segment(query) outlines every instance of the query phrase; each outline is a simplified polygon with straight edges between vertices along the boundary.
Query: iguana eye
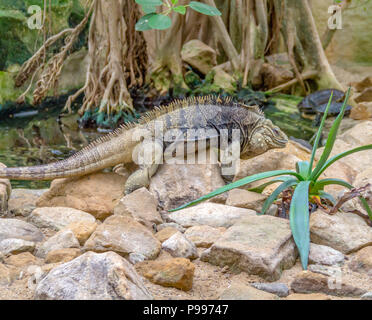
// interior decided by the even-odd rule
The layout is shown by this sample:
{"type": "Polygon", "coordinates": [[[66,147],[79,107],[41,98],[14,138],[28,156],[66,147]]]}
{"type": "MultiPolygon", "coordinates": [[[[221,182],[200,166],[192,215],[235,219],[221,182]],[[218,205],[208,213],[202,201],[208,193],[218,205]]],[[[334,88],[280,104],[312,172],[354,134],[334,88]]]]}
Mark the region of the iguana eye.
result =
{"type": "Polygon", "coordinates": [[[280,135],[280,133],[278,129],[274,128],[272,130],[275,135],[280,135]]]}

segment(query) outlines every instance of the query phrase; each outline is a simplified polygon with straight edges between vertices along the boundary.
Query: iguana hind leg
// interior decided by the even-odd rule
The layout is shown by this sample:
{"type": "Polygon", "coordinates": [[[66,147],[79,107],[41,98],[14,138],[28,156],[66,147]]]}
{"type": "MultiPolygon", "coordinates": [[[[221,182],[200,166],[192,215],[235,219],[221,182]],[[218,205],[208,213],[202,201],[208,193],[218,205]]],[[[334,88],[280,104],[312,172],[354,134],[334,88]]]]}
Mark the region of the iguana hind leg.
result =
{"type": "Polygon", "coordinates": [[[139,169],[130,175],[126,182],[125,187],[125,194],[128,194],[142,187],[148,187],[151,178],[156,172],[160,163],[162,163],[163,155],[163,144],[160,140],[156,140],[152,141],[145,140],[135,148],[133,156],[133,159],[135,163],[139,164],[139,169]]]}

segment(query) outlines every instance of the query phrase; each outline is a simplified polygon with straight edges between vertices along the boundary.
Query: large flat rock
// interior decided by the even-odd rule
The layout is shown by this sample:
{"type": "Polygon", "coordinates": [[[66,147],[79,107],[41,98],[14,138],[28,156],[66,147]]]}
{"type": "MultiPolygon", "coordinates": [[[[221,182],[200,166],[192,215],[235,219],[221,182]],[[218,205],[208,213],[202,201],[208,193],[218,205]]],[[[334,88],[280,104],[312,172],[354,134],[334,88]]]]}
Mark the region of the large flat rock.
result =
{"type": "Polygon", "coordinates": [[[32,212],[36,207],[36,202],[40,196],[49,189],[13,189],[8,202],[8,209],[12,214],[26,216],[32,212]]]}
{"type": "Polygon", "coordinates": [[[190,259],[190,260],[198,258],[198,254],[197,249],[194,243],[189,240],[180,232],[176,232],[176,233],[162,243],[162,248],[166,251],[170,253],[173,257],[181,257],[190,259]]]}
{"type": "Polygon", "coordinates": [[[205,44],[201,40],[193,39],[184,44],[182,48],[181,53],[182,60],[201,72],[201,73],[206,74],[217,64],[216,59],[216,51],[212,48],[205,44]]]}
{"type": "Polygon", "coordinates": [[[348,254],[358,250],[365,246],[372,245],[372,228],[368,225],[364,219],[355,214],[347,212],[338,212],[334,215],[330,215],[319,210],[311,214],[310,219],[310,231],[311,241],[314,243],[328,246],[332,248],[340,251],[345,254],[348,254]]]}
{"type": "Polygon", "coordinates": [[[71,230],[62,230],[57,233],[42,244],[38,249],[36,253],[36,256],[43,258],[45,258],[48,253],[55,250],[69,248],[79,248],[80,246],[78,241],[71,230]]]}
{"type": "Polygon", "coordinates": [[[27,241],[22,239],[17,239],[10,238],[0,241],[0,257],[2,253],[4,255],[12,254],[16,254],[24,252],[31,252],[33,251],[35,247],[35,243],[31,241],[27,241]]]}
{"type": "Polygon", "coordinates": [[[132,253],[140,254],[144,256],[148,259],[155,259],[159,253],[161,248],[161,244],[147,228],[130,217],[114,215],[106,219],[103,224],[99,225],[95,231],[87,241],[85,244],[85,249],[98,252],[113,251],[121,255],[126,256],[132,253]]]}
{"type": "Polygon", "coordinates": [[[114,208],[123,196],[124,188],[126,177],[113,173],[104,173],[100,172],[80,177],[53,180],[50,189],[41,196],[36,203],[38,207],[68,207],[73,208],[87,212],[91,214],[98,219],[104,219],[113,214],[114,208]]]}
{"type": "Polygon", "coordinates": [[[45,278],[41,280],[37,286],[35,293],[35,298],[42,300],[126,300],[153,299],[142,282],[134,268],[123,258],[113,252],[99,254],[91,252],[88,252],[83,255],[71,261],[61,265],[51,270],[45,278]]]}
{"type": "Polygon", "coordinates": [[[296,261],[297,253],[288,221],[283,219],[270,216],[247,216],[236,223],[225,232],[210,248],[203,252],[201,259],[202,260],[222,267],[228,265],[231,269],[244,271],[250,274],[258,275],[269,281],[274,281],[279,279],[282,270],[292,267],[296,261]]]}
{"type": "MultiPolygon", "coordinates": [[[[216,189],[225,185],[225,183],[221,175],[218,164],[172,164],[164,163],[159,169],[155,175],[151,179],[149,190],[156,197],[159,202],[159,206],[165,210],[174,209],[186,203],[194,200],[216,189]]],[[[215,202],[224,202],[226,199],[226,193],[209,200],[215,202]]],[[[210,155],[207,152],[207,157],[210,155]]]]}
{"type": "Polygon", "coordinates": [[[86,212],[79,210],[71,208],[65,207],[43,207],[41,208],[37,208],[33,211],[29,217],[29,221],[41,228],[50,228],[57,231],[62,229],[70,224],[74,222],[89,222],[94,223],[96,220],[92,215],[86,212]]]}
{"type": "Polygon", "coordinates": [[[329,266],[342,264],[344,262],[345,256],[339,251],[327,246],[311,243],[310,245],[309,260],[309,264],[329,265],[329,266]]]}
{"type": "Polygon", "coordinates": [[[229,227],[231,226],[240,219],[247,216],[256,216],[256,212],[252,210],[219,204],[213,203],[201,203],[201,204],[188,208],[178,211],[170,213],[168,217],[171,221],[175,222],[185,227],[190,227],[200,225],[207,225],[213,227],[229,227]]]}
{"type": "Polygon", "coordinates": [[[141,188],[134,191],[130,194],[122,198],[118,204],[114,209],[114,215],[128,216],[143,224],[143,225],[151,227],[153,223],[154,224],[159,224],[163,222],[161,217],[157,210],[158,202],[156,198],[145,188],[141,188]]]}
{"type": "Polygon", "coordinates": [[[356,286],[349,281],[347,281],[342,277],[342,273],[338,274],[336,273],[330,276],[309,271],[303,271],[297,274],[291,284],[291,288],[294,292],[299,293],[321,293],[338,296],[355,296],[359,297],[367,291],[356,286]]]}
{"type": "Polygon", "coordinates": [[[22,239],[28,241],[38,242],[42,241],[44,237],[40,230],[32,224],[16,219],[0,219],[0,241],[6,239],[12,238],[17,239],[22,239]]]}

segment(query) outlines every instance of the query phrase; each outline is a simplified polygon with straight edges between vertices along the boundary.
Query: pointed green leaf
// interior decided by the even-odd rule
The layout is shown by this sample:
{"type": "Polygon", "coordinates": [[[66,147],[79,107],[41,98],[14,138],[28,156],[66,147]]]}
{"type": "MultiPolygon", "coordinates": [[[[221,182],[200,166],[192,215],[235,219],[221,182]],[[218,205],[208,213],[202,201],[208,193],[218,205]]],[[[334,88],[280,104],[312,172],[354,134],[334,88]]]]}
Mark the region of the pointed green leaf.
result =
{"type": "Polygon", "coordinates": [[[300,161],[296,163],[296,172],[299,173],[305,180],[308,176],[309,168],[309,162],[307,161],[300,161]]]}
{"type": "Polygon", "coordinates": [[[161,30],[168,29],[171,25],[172,22],[170,17],[165,15],[160,14],[156,14],[149,18],[149,22],[148,23],[151,28],[161,30]]]}
{"type": "Polygon", "coordinates": [[[292,232],[293,237],[300,254],[301,261],[303,269],[307,270],[309,250],[310,250],[310,240],[309,217],[309,187],[312,181],[301,181],[297,186],[292,197],[290,209],[290,225],[292,232]]]}
{"type": "Polygon", "coordinates": [[[295,172],[288,170],[276,170],[272,171],[260,173],[249,176],[227,185],[219,188],[208,194],[203,196],[198,199],[181,206],[175,209],[169,210],[169,212],[173,212],[179,210],[189,207],[206,200],[223,193],[232,189],[237,188],[250,183],[267,178],[283,175],[291,175],[296,177],[300,180],[302,180],[301,176],[300,176],[295,172]]]}
{"type": "Polygon", "coordinates": [[[210,6],[206,4],[195,1],[191,1],[189,5],[192,9],[200,13],[211,16],[216,16],[216,15],[220,16],[221,14],[221,13],[217,8],[210,6]]]}
{"type": "Polygon", "coordinates": [[[311,156],[310,161],[308,174],[310,176],[313,165],[316,152],[316,151],[318,147],[321,135],[328,113],[332,101],[333,95],[333,91],[332,91],[325,111],[320,124],[316,137],[313,147],[311,156]]]}
{"type": "Polygon", "coordinates": [[[261,213],[258,215],[263,215],[273,202],[274,202],[281,192],[282,192],[286,189],[297,184],[298,182],[298,180],[294,178],[290,178],[292,179],[285,182],[284,182],[273,191],[269,197],[268,197],[263,205],[261,213]]]}
{"type": "Polygon", "coordinates": [[[312,180],[319,172],[323,166],[326,162],[331,152],[334,145],[339,127],[344,115],[347,102],[348,99],[350,94],[350,87],[349,87],[339,115],[337,117],[332,126],[328,135],[327,141],[322,154],[315,168],[312,172],[310,176],[312,180]]]}
{"type": "Polygon", "coordinates": [[[314,180],[317,180],[322,173],[330,166],[335,162],[340,159],[354,153],[366,150],[368,150],[372,149],[372,144],[368,145],[367,145],[355,148],[341,153],[333,157],[328,160],[327,161],[319,171],[315,177],[314,176],[314,180]]]}
{"type": "Polygon", "coordinates": [[[293,179],[293,177],[289,176],[283,176],[271,180],[259,186],[252,188],[248,189],[248,191],[250,191],[258,193],[262,193],[265,188],[270,185],[279,182],[283,182],[287,181],[291,179],[293,179]]]}

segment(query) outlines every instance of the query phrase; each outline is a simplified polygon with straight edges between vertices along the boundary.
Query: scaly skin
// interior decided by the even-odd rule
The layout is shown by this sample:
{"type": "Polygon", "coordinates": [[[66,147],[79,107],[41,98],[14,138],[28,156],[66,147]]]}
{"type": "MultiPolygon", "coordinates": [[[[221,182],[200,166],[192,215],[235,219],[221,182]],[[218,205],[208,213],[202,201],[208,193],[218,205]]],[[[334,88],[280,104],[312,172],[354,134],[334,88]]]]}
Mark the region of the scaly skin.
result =
{"type": "Polygon", "coordinates": [[[132,162],[146,149],[146,139],[143,141],[138,139],[145,129],[148,137],[152,138],[153,144],[158,146],[161,153],[153,153],[150,163],[141,165],[127,180],[124,192],[129,193],[143,186],[148,186],[151,176],[155,174],[158,166],[154,158],[163,157],[163,153],[169,151],[178,143],[184,143],[188,138],[185,133],[187,129],[205,129],[210,131],[200,132],[193,140],[197,141],[204,140],[209,141],[220,136],[221,129],[240,129],[240,142],[241,152],[240,157],[244,159],[260,154],[272,148],[283,148],[287,142],[287,136],[269,120],[265,119],[263,114],[256,106],[247,106],[233,102],[228,98],[215,98],[209,97],[190,98],[176,101],[167,106],[159,108],[147,113],[137,124],[125,125],[113,132],[99,139],[67,159],[50,164],[30,167],[0,168],[0,178],[23,180],[51,180],[57,178],[61,178],[81,176],[101,170],[105,168],[132,162]],[[172,138],[165,141],[158,139],[157,133],[165,134],[177,129],[180,134],[177,138],[172,138]],[[216,133],[209,136],[212,131],[216,133]]]}

